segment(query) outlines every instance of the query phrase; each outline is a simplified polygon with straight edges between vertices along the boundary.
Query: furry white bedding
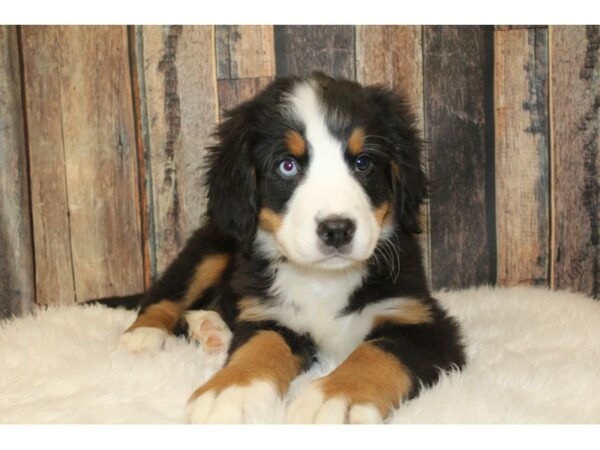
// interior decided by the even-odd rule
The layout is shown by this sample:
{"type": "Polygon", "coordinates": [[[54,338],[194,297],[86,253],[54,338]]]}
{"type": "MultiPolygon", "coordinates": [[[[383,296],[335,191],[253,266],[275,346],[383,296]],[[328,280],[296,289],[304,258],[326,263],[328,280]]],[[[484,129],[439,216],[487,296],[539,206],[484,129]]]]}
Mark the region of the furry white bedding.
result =
{"type": "MultiPolygon", "coordinates": [[[[422,392],[418,398],[405,403],[387,421],[393,423],[600,423],[600,302],[570,292],[554,292],[542,289],[517,287],[513,288],[484,288],[436,293],[437,299],[462,323],[469,363],[464,371],[446,376],[435,386],[422,392]]],[[[157,353],[135,355],[116,347],[120,334],[134,319],[133,311],[111,310],[101,306],[61,306],[39,311],[35,314],[0,323],[0,423],[178,423],[186,421],[185,406],[188,396],[223,363],[224,354],[208,356],[197,346],[171,337],[164,350],[157,353]]],[[[287,401],[312,379],[332,369],[333,362],[325,361],[295,381],[288,395],[287,401]]]]}

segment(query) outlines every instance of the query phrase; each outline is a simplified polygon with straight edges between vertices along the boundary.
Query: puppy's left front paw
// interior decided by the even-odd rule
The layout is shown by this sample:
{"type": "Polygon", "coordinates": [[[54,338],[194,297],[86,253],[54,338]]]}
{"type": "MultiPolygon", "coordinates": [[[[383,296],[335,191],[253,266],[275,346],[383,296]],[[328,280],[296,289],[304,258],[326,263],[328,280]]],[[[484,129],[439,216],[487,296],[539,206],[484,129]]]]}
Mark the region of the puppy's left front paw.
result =
{"type": "Polygon", "coordinates": [[[286,415],[286,422],[294,424],[341,424],[345,423],[356,424],[375,424],[383,422],[383,418],[378,409],[373,403],[367,402],[353,402],[349,400],[349,396],[340,393],[339,395],[331,396],[326,395],[321,386],[323,380],[317,380],[295,398],[288,407],[286,415]]]}
{"type": "Polygon", "coordinates": [[[282,407],[281,399],[276,387],[270,382],[256,380],[247,385],[230,385],[220,390],[210,389],[202,392],[199,396],[191,398],[188,404],[188,417],[190,423],[201,424],[199,423],[214,424],[271,423],[275,422],[282,407]]]}

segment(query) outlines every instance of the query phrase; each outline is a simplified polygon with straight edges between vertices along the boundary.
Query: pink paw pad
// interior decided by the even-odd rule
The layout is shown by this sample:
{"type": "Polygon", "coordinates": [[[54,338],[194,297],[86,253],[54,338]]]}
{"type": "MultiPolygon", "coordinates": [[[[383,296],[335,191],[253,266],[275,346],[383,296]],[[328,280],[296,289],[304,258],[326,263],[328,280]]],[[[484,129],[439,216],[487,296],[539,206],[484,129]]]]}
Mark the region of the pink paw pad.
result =
{"type": "Polygon", "coordinates": [[[186,318],[189,328],[189,337],[194,340],[200,343],[206,352],[214,353],[226,350],[231,340],[232,334],[230,330],[222,319],[219,314],[213,311],[190,311],[186,313],[186,318]]]}

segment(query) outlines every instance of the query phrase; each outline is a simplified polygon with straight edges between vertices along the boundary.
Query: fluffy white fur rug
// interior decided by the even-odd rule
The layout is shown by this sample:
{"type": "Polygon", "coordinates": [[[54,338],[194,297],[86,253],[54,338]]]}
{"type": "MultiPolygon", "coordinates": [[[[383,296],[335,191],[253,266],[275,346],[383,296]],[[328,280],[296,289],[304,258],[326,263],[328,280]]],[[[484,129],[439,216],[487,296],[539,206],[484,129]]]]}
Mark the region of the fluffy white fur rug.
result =
{"type": "MultiPolygon", "coordinates": [[[[519,287],[506,289],[483,288],[438,293],[437,298],[462,324],[468,348],[468,367],[461,373],[444,376],[439,384],[421,393],[418,398],[404,404],[388,421],[395,423],[600,423],[600,302],[573,293],[519,287]]],[[[185,423],[185,404],[189,395],[221,365],[225,355],[207,356],[201,349],[182,340],[170,339],[163,352],[135,355],[116,347],[120,334],[134,320],[134,313],[122,310],[110,310],[100,306],[60,306],[0,324],[0,423],[185,423]]],[[[294,381],[288,400],[311,379],[332,369],[332,362],[328,361],[294,381]]]]}

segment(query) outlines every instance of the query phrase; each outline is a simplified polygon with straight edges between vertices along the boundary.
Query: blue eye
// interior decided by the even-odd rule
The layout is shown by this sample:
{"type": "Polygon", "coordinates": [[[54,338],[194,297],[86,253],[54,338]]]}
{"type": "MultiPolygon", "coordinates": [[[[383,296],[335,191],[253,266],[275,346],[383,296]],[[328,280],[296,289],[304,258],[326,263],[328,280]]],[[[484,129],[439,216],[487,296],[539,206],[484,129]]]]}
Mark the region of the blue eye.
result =
{"type": "Polygon", "coordinates": [[[285,177],[292,177],[298,174],[298,169],[296,161],[290,158],[285,159],[279,164],[278,169],[279,173],[285,177]]]}
{"type": "Polygon", "coordinates": [[[359,172],[363,172],[367,170],[371,167],[371,160],[367,155],[361,154],[356,159],[354,165],[354,169],[359,172]]]}

